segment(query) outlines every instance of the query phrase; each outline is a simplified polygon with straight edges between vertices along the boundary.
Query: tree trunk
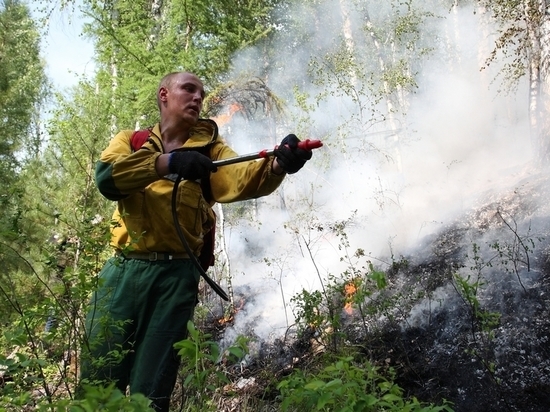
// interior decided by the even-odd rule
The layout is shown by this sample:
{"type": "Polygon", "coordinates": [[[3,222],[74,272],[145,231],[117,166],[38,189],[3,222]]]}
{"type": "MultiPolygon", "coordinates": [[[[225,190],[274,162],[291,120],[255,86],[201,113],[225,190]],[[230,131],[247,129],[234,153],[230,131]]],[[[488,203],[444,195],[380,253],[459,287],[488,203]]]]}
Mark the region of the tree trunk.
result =
{"type": "Polygon", "coordinates": [[[227,274],[226,279],[228,290],[228,294],[230,301],[230,306],[232,310],[235,307],[234,302],[234,293],[232,285],[231,262],[227,250],[227,246],[225,240],[225,218],[223,208],[221,204],[217,203],[215,206],[215,211],[217,216],[216,223],[216,229],[217,237],[216,242],[217,246],[215,252],[217,252],[217,266],[221,268],[221,273],[219,277],[219,281],[223,278],[224,272],[227,274]]]}
{"type": "MultiPolygon", "coordinates": [[[[537,71],[533,70],[531,81],[531,92],[538,91],[538,98],[539,104],[536,112],[531,117],[537,116],[537,128],[536,143],[537,159],[540,166],[546,167],[549,163],[550,159],[550,66],[550,16],[546,13],[542,13],[542,19],[540,27],[539,37],[536,39],[540,55],[540,65],[537,71]]],[[[545,8],[545,1],[541,1],[541,6],[545,8]]]]}
{"type": "MultiPolygon", "coordinates": [[[[350,56],[354,59],[355,53],[355,44],[352,31],[352,27],[350,18],[349,11],[346,0],[340,0],[340,8],[343,19],[343,25],[342,30],[345,41],[346,48],[350,56]]],[[[350,73],[351,79],[352,84],[356,85],[357,81],[357,78],[353,64],[351,67],[353,68],[350,73]]]]}
{"type": "MultiPolygon", "coordinates": [[[[365,10],[366,27],[371,38],[375,49],[380,73],[385,73],[387,70],[387,65],[380,41],[375,32],[369,13],[365,10]]],[[[387,81],[383,79],[383,87],[387,112],[386,117],[388,130],[395,130],[399,129],[397,119],[395,118],[396,108],[394,103],[392,100],[390,87],[387,81]]],[[[399,173],[402,173],[402,163],[400,149],[400,134],[396,132],[393,136],[393,141],[387,143],[391,146],[387,149],[390,149],[391,157],[399,173]]]]}

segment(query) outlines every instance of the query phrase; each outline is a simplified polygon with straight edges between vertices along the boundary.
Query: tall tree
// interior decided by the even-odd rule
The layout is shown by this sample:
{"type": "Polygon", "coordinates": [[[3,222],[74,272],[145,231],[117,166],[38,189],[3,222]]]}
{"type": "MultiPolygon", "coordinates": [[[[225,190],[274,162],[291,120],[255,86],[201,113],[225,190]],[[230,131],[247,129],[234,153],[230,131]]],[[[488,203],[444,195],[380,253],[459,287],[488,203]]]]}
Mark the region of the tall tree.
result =
{"type": "MultiPolygon", "coordinates": [[[[416,76],[429,53],[429,42],[435,41],[429,30],[424,29],[425,23],[435,16],[428,5],[415,1],[354,2],[349,0],[329,1],[310,0],[306,2],[300,2],[300,9],[289,12],[288,28],[280,34],[284,39],[277,43],[284,45],[283,53],[273,57],[272,65],[283,68],[289,58],[298,63],[287,68],[284,80],[295,83],[303,118],[311,110],[316,111],[319,106],[325,105],[337,111],[335,118],[339,119],[338,130],[323,130],[322,122],[306,123],[319,136],[338,137],[338,147],[348,147],[350,137],[363,141],[365,150],[379,153],[399,166],[398,140],[384,140],[367,137],[381,131],[395,131],[402,122],[408,108],[408,97],[416,88],[416,76]],[[306,15],[308,24],[303,24],[306,15]],[[306,55],[309,61],[302,61],[306,55]]],[[[334,122],[328,126],[334,129],[334,122]]]]}
{"type": "MultiPolygon", "coordinates": [[[[43,63],[40,58],[39,35],[35,24],[26,5],[17,0],[3,0],[0,4],[0,136],[0,178],[2,182],[0,189],[0,207],[2,211],[0,218],[0,263],[4,269],[0,278],[2,293],[0,301],[0,312],[2,317],[9,317],[14,308],[8,303],[17,287],[14,283],[21,279],[15,276],[19,271],[27,272],[28,268],[20,254],[25,247],[21,216],[24,209],[22,202],[24,181],[20,181],[20,175],[27,159],[35,155],[37,147],[32,144],[38,131],[36,121],[46,90],[46,80],[43,63]]],[[[23,280],[28,287],[29,283],[23,280]]]]}
{"type": "Polygon", "coordinates": [[[3,183],[0,189],[0,205],[2,211],[1,225],[3,229],[15,229],[17,224],[13,219],[17,219],[17,190],[15,184],[23,161],[26,157],[24,152],[37,130],[35,121],[45,94],[46,80],[43,63],[40,58],[39,35],[35,24],[30,15],[29,9],[24,4],[17,0],[3,0],[0,5],[0,133],[3,137],[0,141],[0,177],[3,183]]]}
{"type": "Polygon", "coordinates": [[[96,40],[97,61],[100,72],[104,72],[106,76],[100,74],[99,81],[106,81],[99,87],[111,87],[115,78],[114,107],[117,114],[117,124],[114,129],[134,124],[138,118],[141,124],[150,125],[157,117],[156,103],[153,98],[160,77],[170,71],[185,70],[194,72],[202,78],[208,87],[214,87],[228,68],[232,53],[244,46],[255,42],[273,30],[269,13],[276,2],[272,0],[265,0],[257,2],[219,0],[213,1],[168,1],[160,2],[145,0],[134,1],[124,0],[96,1],[86,0],[84,4],[85,14],[92,20],[85,31],[96,40]]]}
{"type": "Polygon", "coordinates": [[[487,59],[486,64],[490,64],[502,57],[503,67],[501,73],[506,86],[514,88],[522,77],[527,76],[529,85],[529,108],[531,131],[531,138],[536,157],[539,166],[548,166],[550,159],[550,122],[548,114],[550,110],[550,15],[548,11],[548,2],[544,0],[478,0],[479,4],[484,7],[498,24],[498,37],[494,48],[491,54],[487,59]]]}

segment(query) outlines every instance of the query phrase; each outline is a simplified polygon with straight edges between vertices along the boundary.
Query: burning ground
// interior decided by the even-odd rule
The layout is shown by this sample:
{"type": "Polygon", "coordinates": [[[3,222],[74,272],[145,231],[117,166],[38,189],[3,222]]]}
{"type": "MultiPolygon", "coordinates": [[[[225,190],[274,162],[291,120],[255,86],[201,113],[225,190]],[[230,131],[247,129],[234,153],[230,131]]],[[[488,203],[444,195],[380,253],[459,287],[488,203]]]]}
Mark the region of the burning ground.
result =
{"type": "MultiPolygon", "coordinates": [[[[325,323],[300,328],[290,327],[283,336],[269,341],[257,339],[251,343],[251,353],[246,361],[234,367],[234,391],[275,399],[276,392],[269,384],[270,379],[283,377],[296,368],[310,368],[322,358],[321,353],[344,347],[359,349],[359,356],[386,370],[391,367],[396,371],[396,382],[410,395],[424,401],[439,403],[444,399],[452,401],[456,411],[481,412],[500,411],[543,412],[550,406],[550,351],[548,343],[550,332],[550,263],[548,234],[550,229],[550,174],[533,172],[512,186],[483,194],[478,204],[438,232],[422,240],[415,250],[384,268],[386,287],[351,304],[349,297],[353,290],[348,283],[342,284],[340,298],[336,292],[331,297],[340,309],[338,332],[325,323]]],[[[255,304],[250,290],[240,289],[241,296],[247,296],[241,310],[255,304]]],[[[254,322],[240,331],[254,338],[254,322]]],[[[225,327],[219,327],[214,332],[220,340],[225,327]]]]}

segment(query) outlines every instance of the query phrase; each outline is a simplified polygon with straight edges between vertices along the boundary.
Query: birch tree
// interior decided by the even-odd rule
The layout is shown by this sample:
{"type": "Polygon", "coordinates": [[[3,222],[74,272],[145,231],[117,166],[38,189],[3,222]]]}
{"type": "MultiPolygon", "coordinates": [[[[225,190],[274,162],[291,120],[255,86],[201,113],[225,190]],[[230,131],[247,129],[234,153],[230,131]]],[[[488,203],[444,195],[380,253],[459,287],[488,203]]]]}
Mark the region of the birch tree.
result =
{"type": "MultiPolygon", "coordinates": [[[[116,72],[116,90],[114,89],[114,109],[118,115],[115,130],[135,123],[135,118],[141,118],[140,123],[145,126],[155,123],[158,111],[154,97],[159,79],[168,72],[181,70],[194,72],[203,80],[208,88],[214,88],[222,79],[229,66],[230,57],[237,49],[265,37],[271,30],[269,15],[273,1],[250,2],[225,0],[184,2],[178,1],[166,1],[162,2],[145,0],[132,1],[128,0],[93,1],[85,0],[84,12],[91,22],[86,28],[86,33],[95,40],[99,73],[98,81],[105,82],[103,73],[110,78],[116,72]]],[[[108,83],[101,83],[99,87],[113,87],[108,83]]]]}
{"type": "Polygon", "coordinates": [[[492,64],[501,59],[503,63],[501,74],[504,85],[512,89],[516,87],[520,79],[527,75],[529,86],[529,109],[531,132],[531,141],[537,162],[539,166],[547,166],[550,159],[550,122],[548,114],[550,110],[550,16],[547,2],[543,0],[522,0],[518,1],[502,0],[479,0],[478,4],[482,5],[498,24],[498,36],[494,49],[486,61],[486,65],[492,64]]]}
{"type": "MultiPolygon", "coordinates": [[[[429,51],[430,33],[421,29],[426,21],[435,16],[426,5],[413,1],[358,2],[345,0],[336,2],[325,2],[309,1],[303,5],[310,25],[297,28],[294,39],[290,30],[286,43],[301,45],[311,53],[307,76],[303,81],[304,89],[311,90],[311,84],[318,88],[317,96],[309,96],[316,106],[324,101],[337,100],[342,103],[333,108],[339,111],[336,115],[341,123],[338,128],[339,146],[345,149],[349,137],[363,141],[365,151],[378,153],[390,161],[391,159],[399,170],[399,141],[395,132],[402,124],[402,120],[408,109],[407,95],[415,90],[417,73],[429,51]],[[380,132],[393,137],[393,141],[373,138],[380,132]],[[300,44],[299,37],[306,39],[300,44]],[[311,30],[312,26],[318,29],[311,30]]],[[[309,110],[307,104],[301,106],[305,112],[309,110]]]]}

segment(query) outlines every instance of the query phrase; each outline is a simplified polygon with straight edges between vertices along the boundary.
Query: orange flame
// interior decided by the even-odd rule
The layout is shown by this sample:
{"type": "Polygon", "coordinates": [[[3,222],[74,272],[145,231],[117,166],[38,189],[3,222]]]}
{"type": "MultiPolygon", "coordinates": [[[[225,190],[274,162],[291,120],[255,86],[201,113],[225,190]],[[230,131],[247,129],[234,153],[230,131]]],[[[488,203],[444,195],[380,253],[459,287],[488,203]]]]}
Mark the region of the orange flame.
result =
{"type": "Polygon", "coordinates": [[[218,325],[224,325],[233,321],[234,320],[234,316],[243,308],[245,303],[244,299],[241,299],[240,303],[237,308],[236,306],[228,310],[222,317],[217,320],[218,325]]]}
{"type": "Polygon", "coordinates": [[[353,281],[351,281],[344,285],[344,302],[345,300],[344,309],[347,314],[351,315],[353,312],[352,303],[352,299],[354,295],[357,291],[357,287],[353,281]]]}
{"type": "Polygon", "coordinates": [[[217,321],[219,325],[223,325],[232,321],[233,321],[234,317],[232,313],[230,313],[223,316],[223,317],[217,320],[217,321]]]}
{"type": "Polygon", "coordinates": [[[220,127],[230,122],[235,113],[236,113],[243,110],[243,106],[237,103],[233,103],[229,106],[228,113],[217,115],[219,116],[212,117],[212,121],[213,119],[220,127]]]}

